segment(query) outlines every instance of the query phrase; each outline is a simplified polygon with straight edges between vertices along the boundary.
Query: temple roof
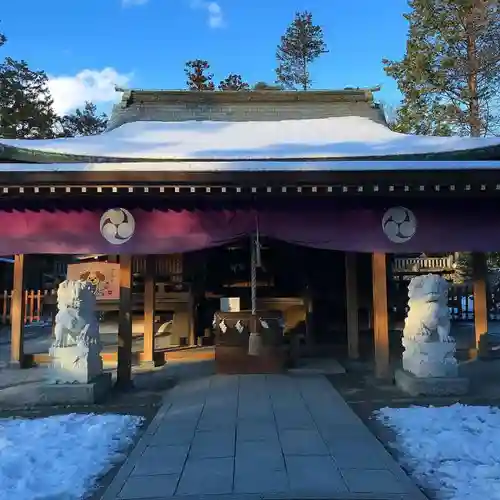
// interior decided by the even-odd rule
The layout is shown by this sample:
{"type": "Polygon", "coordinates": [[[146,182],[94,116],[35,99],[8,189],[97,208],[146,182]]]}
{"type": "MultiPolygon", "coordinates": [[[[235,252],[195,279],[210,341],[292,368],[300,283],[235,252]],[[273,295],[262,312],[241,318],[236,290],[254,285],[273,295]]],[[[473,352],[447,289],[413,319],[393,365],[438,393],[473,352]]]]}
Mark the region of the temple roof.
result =
{"type": "MultiPolygon", "coordinates": [[[[373,102],[372,89],[351,89],[342,91],[286,92],[278,91],[217,92],[155,91],[132,90],[124,92],[121,103],[115,107],[109,130],[102,134],[94,136],[45,140],[10,140],[0,138],[0,160],[6,162],[45,163],[100,163],[99,170],[114,169],[113,162],[165,162],[165,169],[171,170],[176,161],[180,170],[188,167],[184,162],[240,162],[285,161],[290,162],[352,160],[378,161],[382,160],[415,161],[500,160],[500,138],[431,137],[402,134],[391,131],[387,126],[380,110],[373,102]]],[[[156,165],[154,170],[161,170],[161,165],[156,165]]]]}

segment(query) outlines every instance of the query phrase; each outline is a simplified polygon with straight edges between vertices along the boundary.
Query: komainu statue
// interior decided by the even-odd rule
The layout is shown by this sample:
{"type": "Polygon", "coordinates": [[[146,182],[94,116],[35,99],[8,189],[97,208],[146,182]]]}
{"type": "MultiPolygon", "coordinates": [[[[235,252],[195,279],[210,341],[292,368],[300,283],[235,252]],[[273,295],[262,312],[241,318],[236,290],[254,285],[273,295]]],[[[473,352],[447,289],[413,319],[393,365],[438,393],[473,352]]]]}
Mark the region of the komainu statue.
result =
{"type": "Polygon", "coordinates": [[[456,377],[459,369],[455,358],[456,346],[455,340],[449,336],[450,328],[450,322],[448,304],[448,284],[445,279],[437,275],[429,274],[422,276],[417,276],[411,280],[408,289],[408,303],[409,309],[405,323],[402,343],[405,348],[402,361],[403,369],[418,377],[456,377]]]}
{"type": "Polygon", "coordinates": [[[96,300],[94,287],[88,281],[74,280],[66,280],[59,285],[57,297],[58,312],[55,319],[55,339],[50,350],[52,359],[51,378],[58,382],[76,382],[87,383],[102,373],[102,359],[100,355],[101,348],[99,336],[99,326],[95,312],[96,300]]]}

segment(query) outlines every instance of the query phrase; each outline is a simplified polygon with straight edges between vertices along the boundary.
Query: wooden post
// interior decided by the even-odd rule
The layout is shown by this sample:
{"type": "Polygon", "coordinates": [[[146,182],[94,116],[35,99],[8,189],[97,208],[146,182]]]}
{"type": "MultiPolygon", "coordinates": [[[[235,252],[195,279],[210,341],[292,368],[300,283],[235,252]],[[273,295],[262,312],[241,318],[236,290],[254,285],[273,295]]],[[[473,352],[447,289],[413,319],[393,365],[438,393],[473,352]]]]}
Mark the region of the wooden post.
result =
{"type": "Polygon", "coordinates": [[[372,253],[373,305],[374,343],[375,365],[375,374],[377,378],[386,379],[390,378],[390,365],[388,311],[387,290],[386,257],[386,253],[372,253]]]}
{"type": "Polygon", "coordinates": [[[483,253],[472,253],[473,290],[474,302],[473,300],[475,329],[475,348],[478,349],[481,336],[487,333],[488,329],[487,281],[487,275],[488,273],[486,255],[483,253]]]}
{"type": "Polygon", "coordinates": [[[346,302],[347,335],[348,349],[348,358],[355,360],[359,358],[359,334],[358,311],[357,280],[357,257],[356,253],[350,252],[346,252],[345,256],[346,302]]]}
{"type": "Polygon", "coordinates": [[[11,365],[14,367],[22,367],[24,360],[24,309],[25,305],[24,281],[24,269],[25,257],[22,253],[14,256],[14,266],[13,287],[11,305],[11,365]]]}
{"type": "Polygon", "coordinates": [[[129,255],[120,255],[120,270],[119,275],[120,291],[118,338],[117,382],[116,387],[122,390],[128,390],[133,386],[132,381],[132,289],[132,257],[129,255]]]}
{"type": "Polygon", "coordinates": [[[146,267],[144,293],[144,352],[143,361],[154,366],[155,336],[154,328],[155,322],[155,298],[156,286],[155,282],[156,260],[156,255],[148,255],[146,258],[146,267]]]}

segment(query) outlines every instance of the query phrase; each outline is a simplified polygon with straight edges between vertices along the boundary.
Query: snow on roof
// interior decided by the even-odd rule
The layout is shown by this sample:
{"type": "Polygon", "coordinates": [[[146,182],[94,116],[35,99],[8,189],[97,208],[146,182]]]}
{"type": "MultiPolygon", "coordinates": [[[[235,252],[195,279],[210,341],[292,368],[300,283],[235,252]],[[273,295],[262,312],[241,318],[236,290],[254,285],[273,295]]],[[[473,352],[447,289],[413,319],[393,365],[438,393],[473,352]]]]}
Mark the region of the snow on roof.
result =
{"type": "Polygon", "coordinates": [[[276,121],[232,122],[198,121],[170,122],[140,121],[125,124],[115,129],[96,136],[47,140],[16,140],[0,139],[0,145],[33,151],[84,156],[91,158],[110,158],[144,160],[234,160],[285,159],[356,158],[369,157],[382,159],[386,156],[442,153],[485,148],[500,145],[500,138],[478,138],[417,136],[395,133],[385,126],[364,117],[350,116],[329,118],[276,121]]]}

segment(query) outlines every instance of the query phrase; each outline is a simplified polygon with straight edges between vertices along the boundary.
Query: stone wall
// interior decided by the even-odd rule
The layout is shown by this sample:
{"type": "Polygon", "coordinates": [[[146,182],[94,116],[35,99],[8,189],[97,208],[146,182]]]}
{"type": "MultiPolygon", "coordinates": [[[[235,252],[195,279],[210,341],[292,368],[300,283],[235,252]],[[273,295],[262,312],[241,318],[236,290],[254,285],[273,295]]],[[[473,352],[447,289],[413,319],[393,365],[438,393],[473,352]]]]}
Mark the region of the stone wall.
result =
{"type": "Polygon", "coordinates": [[[369,118],[376,122],[385,123],[381,109],[369,102],[302,102],[261,102],[217,103],[203,104],[190,102],[184,103],[134,103],[126,107],[121,103],[114,106],[108,125],[108,131],[127,123],[141,121],[179,122],[184,121],[228,121],[232,122],[245,121],[275,121],[301,119],[315,119],[333,117],[358,116],[369,118]]]}

